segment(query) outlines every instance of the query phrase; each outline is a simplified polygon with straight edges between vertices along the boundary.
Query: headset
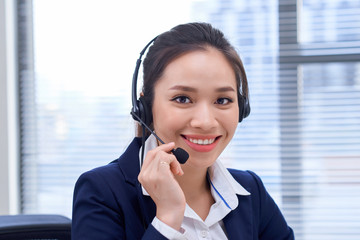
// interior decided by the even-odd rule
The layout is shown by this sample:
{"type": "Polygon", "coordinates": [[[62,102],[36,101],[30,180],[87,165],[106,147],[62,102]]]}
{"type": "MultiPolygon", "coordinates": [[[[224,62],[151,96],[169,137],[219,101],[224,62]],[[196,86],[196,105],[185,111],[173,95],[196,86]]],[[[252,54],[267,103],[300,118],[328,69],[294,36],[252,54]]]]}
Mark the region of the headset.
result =
{"type": "Polygon", "coordinates": [[[137,82],[139,69],[142,61],[142,57],[147,49],[157,38],[156,36],[155,38],[150,41],[144,48],[140,53],[140,55],[136,62],[136,66],[133,74],[132,83],[132,107],[131,114],[134,120],[140,122],[143,126],[144,124],[139,121],[139,117],[147,126],[151,125],[152,121],[152,112],[150,108],[149,104],[147,104],[143,96],[141,96],[138,100],[137,97],[137,82]]]}
{"type": "MultiPolygon", "coordinates": [[[[142,57],[147,49],[158,37],[155,37],[146,45],[140,53],[140,55],[136,62],[136,66],[133,74],[132,83],[132,105],[131,114],[134,120],[140,122],[142,126],[149,130],[163,145],[164,143],[150,128],[152,121],[152,112],[148,103],[146,102],[144,97],[142,96],[137,100],[137,84],[138,74],[142,60],[142,57]]],[[[239,123],[250,114],[250,106],[248,98],[247,98],[241,94],[241,90],[239,88],[238,95],[239,117],[239,123]]],[[[180,163],[185,163],[188,157],[187,152],[181,148],[177,148],[172,151],[180,163]],[[187,155],[185,160],[182,159],[185,158],[186,153],[187,155]]]]}

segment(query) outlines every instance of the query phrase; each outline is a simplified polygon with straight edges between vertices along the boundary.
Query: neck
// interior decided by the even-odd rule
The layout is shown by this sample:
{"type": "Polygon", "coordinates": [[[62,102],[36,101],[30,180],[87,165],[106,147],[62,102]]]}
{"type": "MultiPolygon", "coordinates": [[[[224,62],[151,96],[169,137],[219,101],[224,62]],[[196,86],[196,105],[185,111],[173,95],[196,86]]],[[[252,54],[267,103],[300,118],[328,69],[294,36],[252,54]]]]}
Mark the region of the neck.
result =
{"type": "Polygon", "coordinates": [[[176,178],[186,197],[187,201],[191,201],[192,199],[196,199],[198,196],[203,194],[206,192],[210,193],[209,182],[208,184],[207,177],[207,169],[200,169],[202,170],[191,168],[193,167],[185,167],[185,165],[184,164],[183,169],[185,174],[183,176],[179,177],[177,176],[176,178]]]}
{"type": "Polygon", "coordinates": [[[199,217],[205,221],[207,217],[210,210],[211,206],[215,202],[211,194],[210,186],[207,180],[207,169],[198,169],[190,167],[187,167],[183,166],[184,174],[182,177],[177,177],[178,182],[184,193],[186,200],[187,204],[196,212],[199,217]]]}

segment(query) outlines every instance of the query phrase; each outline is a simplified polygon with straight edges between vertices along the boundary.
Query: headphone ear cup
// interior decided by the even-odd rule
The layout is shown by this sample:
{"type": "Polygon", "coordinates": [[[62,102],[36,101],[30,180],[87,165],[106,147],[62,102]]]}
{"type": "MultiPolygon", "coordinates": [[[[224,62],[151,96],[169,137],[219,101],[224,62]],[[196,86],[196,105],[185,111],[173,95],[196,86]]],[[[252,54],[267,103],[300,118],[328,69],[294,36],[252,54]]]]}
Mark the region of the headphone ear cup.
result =
{"type": "Polygon", "coordinates": [[[152,112],[149,105],[147,103],[144,97],[142,96],[141,96],[138,101],[139,111],[139,116],[144,123],[149,126],[151,125],[152,121],[152,112]]]}
{"type": "Polygon", "coordinates": [[[239,109],[239,122],[240,122],[250,114],[250,109],[251,111],[250,105],[248,99],[240,94],[239,95],[238,99],[239,109]]]}
{"type": "Polygon", "coordinates": [[[243,118],[244,118],[248,117],[251,111],[250,104],[248,98],[244,97],[244,109],[243,118]]]}

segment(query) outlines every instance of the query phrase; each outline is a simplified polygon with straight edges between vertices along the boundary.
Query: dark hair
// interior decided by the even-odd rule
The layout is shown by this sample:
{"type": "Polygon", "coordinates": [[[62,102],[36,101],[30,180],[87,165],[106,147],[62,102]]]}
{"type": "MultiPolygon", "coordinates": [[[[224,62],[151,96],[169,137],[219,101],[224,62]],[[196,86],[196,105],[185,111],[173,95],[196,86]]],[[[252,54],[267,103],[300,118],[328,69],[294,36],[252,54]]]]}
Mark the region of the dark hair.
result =
{"type": "Polygon", "coordinates": [[[186,53],[197,50],[205,50],[208,46],[216,48],[218,51],[222,52],[233,68],[236,76],[236,82],[239,93],[248,99],[248,85],[245,70],[242,61],[234,48],[224,36],[224,34],[219,30],[206,23],[193,22],[195,23],[182,24],[175,27],[170,30],[159,35],[150,48],[143,62],[143,86],[142,90],[146,103],[151,110],[154,98],[154,88],[156,81],[160,79],[167,65],[176,58],[186,53]]]}

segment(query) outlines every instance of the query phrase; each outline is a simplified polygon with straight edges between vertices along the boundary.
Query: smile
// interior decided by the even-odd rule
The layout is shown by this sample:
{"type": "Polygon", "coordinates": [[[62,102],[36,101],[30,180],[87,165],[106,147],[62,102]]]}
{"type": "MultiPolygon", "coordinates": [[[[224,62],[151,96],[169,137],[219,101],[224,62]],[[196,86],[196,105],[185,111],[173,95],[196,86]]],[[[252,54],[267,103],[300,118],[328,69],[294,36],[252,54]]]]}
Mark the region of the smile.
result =
{"type": "Polygon", "coordinates": [[[194,150],[200,152],[208,152],[214,149],[219,141],[218,140],[222,137],[220,136],[214,136],[216,135],[210,136],[194,136],[196,135],[191,136],[187,135],[182,135],[187,145],[194,150]]]}
{"type": "Polygon", "coordinates": [[[201,145],[207,145],[212,144],[215,140],[215,138],[207,139],[200,139],[188,138],[186,139],[193,143],[201,145]]]}

